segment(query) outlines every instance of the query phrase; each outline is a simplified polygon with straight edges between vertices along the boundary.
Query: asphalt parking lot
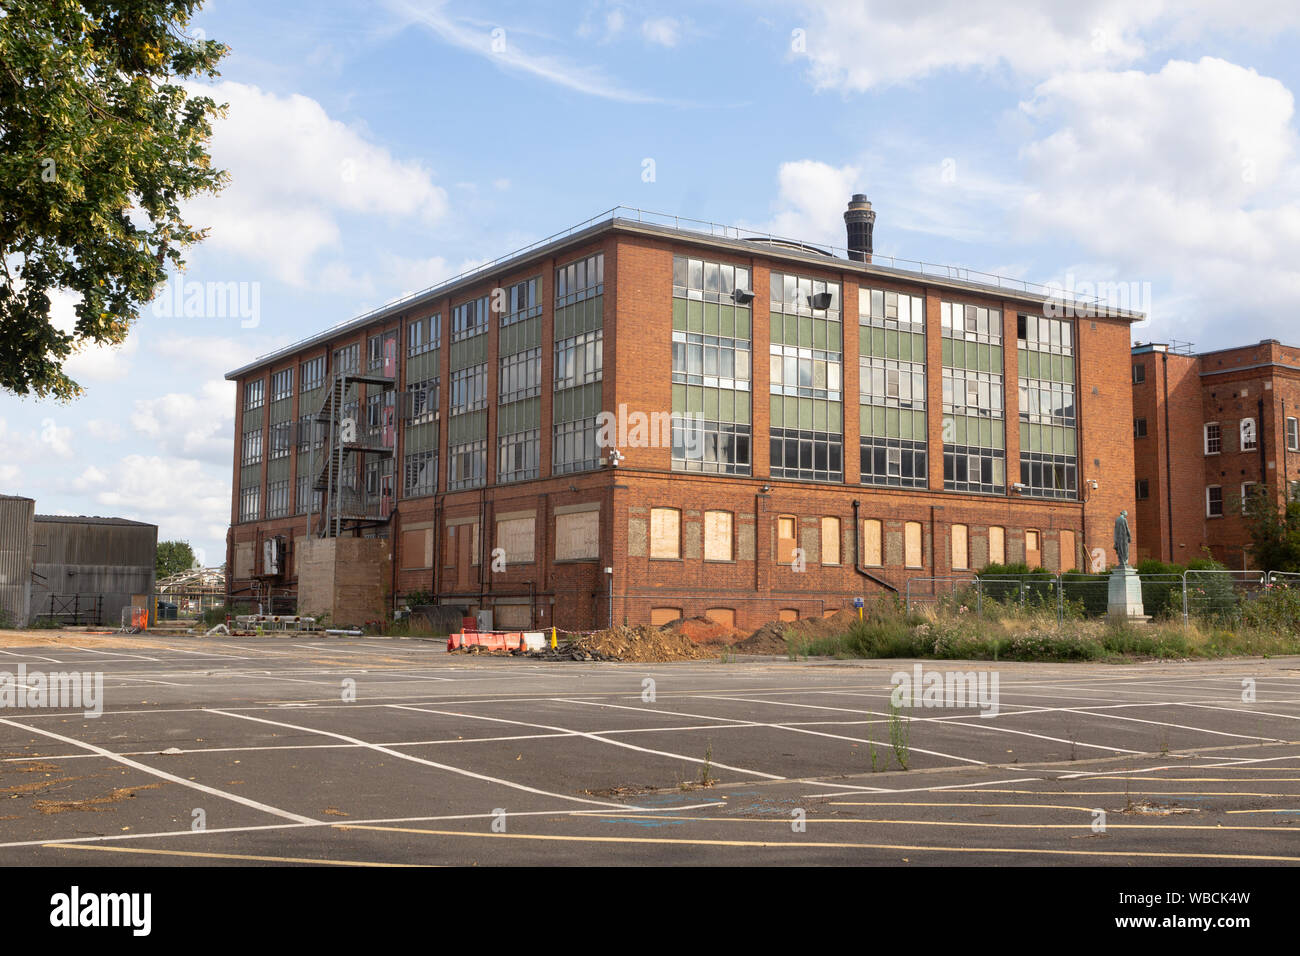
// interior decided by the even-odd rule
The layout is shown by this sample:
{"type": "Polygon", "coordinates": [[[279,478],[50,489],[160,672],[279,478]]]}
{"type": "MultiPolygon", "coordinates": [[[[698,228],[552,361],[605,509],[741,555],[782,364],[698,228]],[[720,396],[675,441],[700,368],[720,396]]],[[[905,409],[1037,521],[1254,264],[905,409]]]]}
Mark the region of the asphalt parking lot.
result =
{"type": "Polygon", "coordinates": [[[0,863],[7,866],[624,864],[631,865],[1026,865],[1201,866],[1300,864],[1300,658],[1114,665],[924,662],[926,670],[996,670],[1001,699],[996,717],[972,707],[889,708],[890,676],[913,661],[813,662],[766,658],[663,664],[565,663],[450,655],[436,642],[402,639],[212,639],[149,636],[122,643],[0,647],[0,670],[102,672],[105,703],[99,718],[68,709],[0,708],[0,863]]]}

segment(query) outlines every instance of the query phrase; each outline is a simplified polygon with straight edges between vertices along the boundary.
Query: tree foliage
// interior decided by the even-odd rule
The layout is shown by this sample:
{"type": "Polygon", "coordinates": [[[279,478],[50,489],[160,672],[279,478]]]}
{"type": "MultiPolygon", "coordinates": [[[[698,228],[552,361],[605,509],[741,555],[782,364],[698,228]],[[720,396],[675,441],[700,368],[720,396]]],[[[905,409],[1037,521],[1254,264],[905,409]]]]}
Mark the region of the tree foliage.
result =
{"type": "Polygon", "coordinates": [[[156,553],[156,577],[160,579],[170,575],[191,569],[195,561],[195,556],[191,547],[188,542],[177,540],[158,542],[156,553]]]}
{"type": "Polygon", "coordinates": [[[122,343],[138,313],[165,278],[167,262],[183,268],[182,250],[207,234],[186,224],[179,208],[183,200],[224,187],[226,174],[211,167],[207,150],[212,120],[225,112],[209,96],[191,95],[179,81],[215,76],[226,46],[184,33],[200,0],[5,0],[0,9],[0,387],[15,393],[70,399],[83,390],[62,371],[63,362],[80,347],[122,343]],[[61,289],[80,296],[73,330],[65,333],[50,322],[50,292],[61,289]]]}
{"type": "Polygon", "coordinates": [[[1284,501],[1274,488],[1260,485],[1244,501],[1245,521],[1251,540],[1251,551],[1256,566],[1262,570],[1285,572],[1300,572],[1300,499],[1293,495],[1284,501]]]}

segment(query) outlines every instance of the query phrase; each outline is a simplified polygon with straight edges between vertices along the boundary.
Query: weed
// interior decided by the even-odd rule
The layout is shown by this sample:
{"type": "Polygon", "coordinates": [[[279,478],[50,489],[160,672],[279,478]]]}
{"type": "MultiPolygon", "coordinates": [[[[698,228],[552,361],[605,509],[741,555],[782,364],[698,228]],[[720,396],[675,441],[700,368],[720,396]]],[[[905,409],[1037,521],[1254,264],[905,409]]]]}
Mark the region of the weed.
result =
{"type": "Polygon", "coordinates": [[[889,729],[891,746],[898,764],[904,771],[908,770],[910,759],[910,721],[901,708],[894,705],[891,700],[889,715],[889,729]]]}

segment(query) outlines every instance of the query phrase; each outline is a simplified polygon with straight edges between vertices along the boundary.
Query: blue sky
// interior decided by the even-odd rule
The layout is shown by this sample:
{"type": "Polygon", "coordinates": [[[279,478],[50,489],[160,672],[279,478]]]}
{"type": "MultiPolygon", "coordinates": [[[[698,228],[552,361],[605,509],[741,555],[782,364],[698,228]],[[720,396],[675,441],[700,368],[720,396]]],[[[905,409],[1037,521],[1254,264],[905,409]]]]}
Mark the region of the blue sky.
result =
{"type": "MultiPolygon", "coordinates": [[[[233,47],[213,94],[231,107],[213,139],[213,161],[233,176],[224,193],[191,206],[191,221],[212,231],[191,253],[181,283],[235,284],[249,308],[239,315],[169,309],[174,291],[146,309],[125,346],[80,353],[69,366],[87,394],[72,404],[0,396],[0,491],[34,497],[40,512],[119,515],[158,523],[162,538],[185,538],[220,564],[229,515],[234,395],[222,374],[245,361],[621,204],[842,245],[842,211],[850,192],[867,192],[877,212],[876,252],[1032,280],[1121,291],[1151,316],[1134,338],[1191,340],[1201,350],[1272,337],[1292,340],[1300,288],[1300,150],[1293,104],[1300,73],[1294,53],[1300,14],[1294,3],[1139,0],[862,2],[728,3],[278,2],[210,0],[193,26],[233,47]]],[[[69,317],[72,302],[58,298],[55,315],[69,317]]]]}

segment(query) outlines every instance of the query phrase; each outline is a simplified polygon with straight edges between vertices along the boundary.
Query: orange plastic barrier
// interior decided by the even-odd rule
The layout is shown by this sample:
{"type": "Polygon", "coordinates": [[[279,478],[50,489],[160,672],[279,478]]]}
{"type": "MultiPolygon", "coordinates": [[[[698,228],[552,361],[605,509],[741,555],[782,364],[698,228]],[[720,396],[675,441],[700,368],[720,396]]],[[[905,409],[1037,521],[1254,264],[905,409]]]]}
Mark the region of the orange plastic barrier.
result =
{"type": "Polygon", "coordinates": [[[479,632],[463,631],[449,635],[447,646],[448,651],[453,651],[466,646],[479,646],[492,650],[510,651],[514,650],[541,649],[546,641],[542,632],[479,632]]]}

